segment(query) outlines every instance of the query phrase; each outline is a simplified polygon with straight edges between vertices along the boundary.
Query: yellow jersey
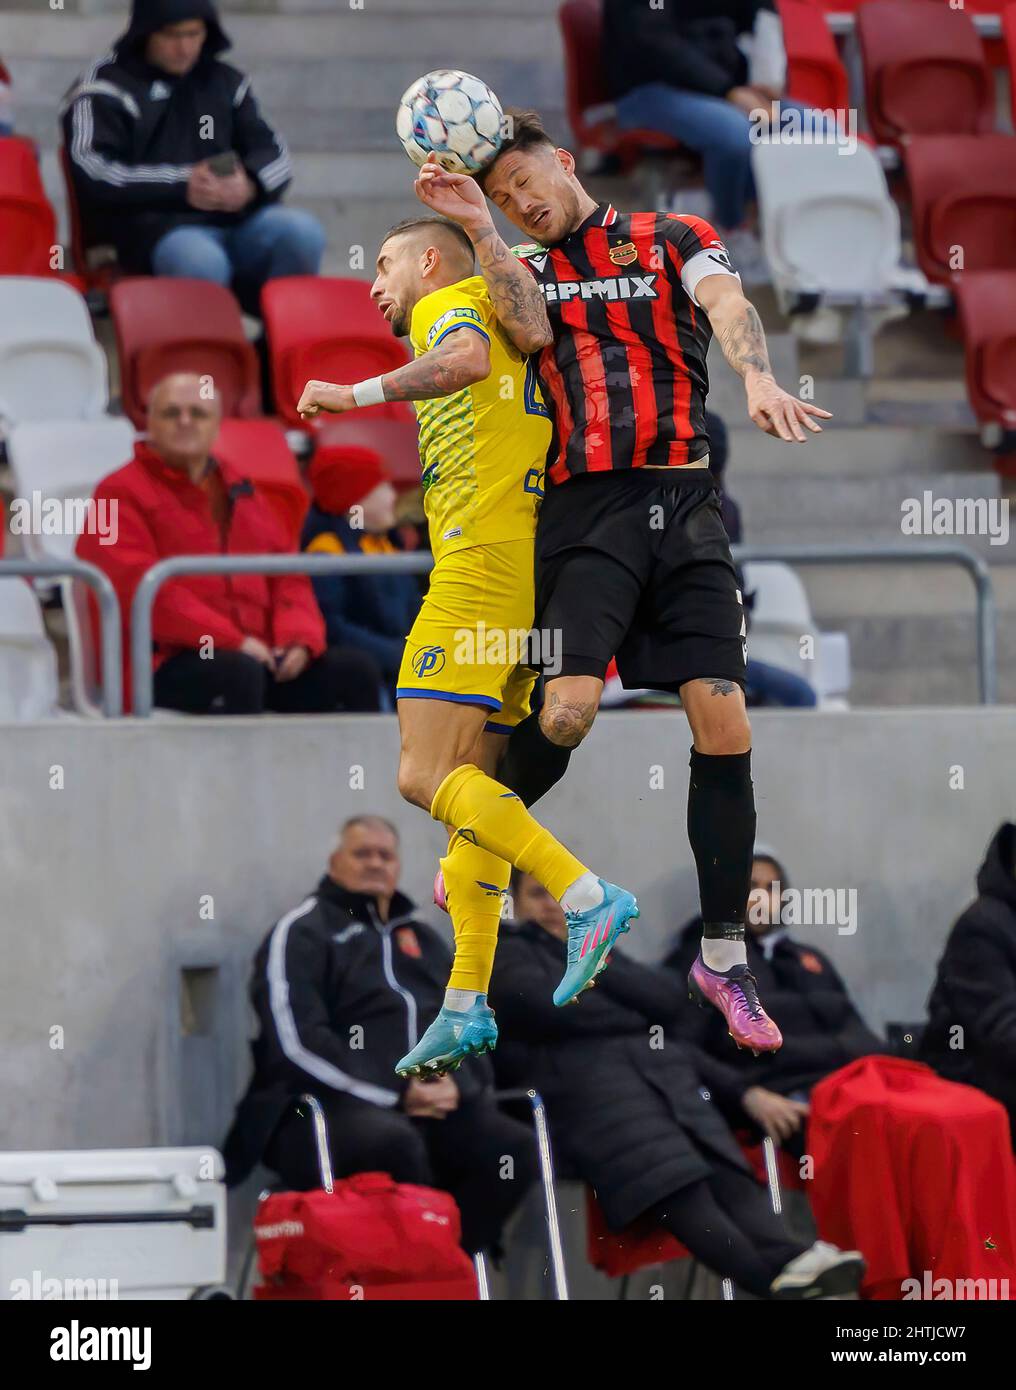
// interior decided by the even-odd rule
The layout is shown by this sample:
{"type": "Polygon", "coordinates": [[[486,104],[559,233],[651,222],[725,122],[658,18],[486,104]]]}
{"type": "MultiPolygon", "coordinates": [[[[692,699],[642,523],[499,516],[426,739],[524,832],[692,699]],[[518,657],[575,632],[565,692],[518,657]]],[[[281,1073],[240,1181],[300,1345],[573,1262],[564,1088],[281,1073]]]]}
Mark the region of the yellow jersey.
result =
{"type": "Polygon", "coordinates": [[[418,417],[424,503],[434,559],[473,546],[534,537],[551,430],[549,413],[529,359],[515,348],[499,323],[483,277],[473,276],[424,296],[413,309],[410,336],[416,357],[433,349],[451,332],[475,331],[489,343],[491,368],[487,378],[450,396],[413,403],[418,417]]]}

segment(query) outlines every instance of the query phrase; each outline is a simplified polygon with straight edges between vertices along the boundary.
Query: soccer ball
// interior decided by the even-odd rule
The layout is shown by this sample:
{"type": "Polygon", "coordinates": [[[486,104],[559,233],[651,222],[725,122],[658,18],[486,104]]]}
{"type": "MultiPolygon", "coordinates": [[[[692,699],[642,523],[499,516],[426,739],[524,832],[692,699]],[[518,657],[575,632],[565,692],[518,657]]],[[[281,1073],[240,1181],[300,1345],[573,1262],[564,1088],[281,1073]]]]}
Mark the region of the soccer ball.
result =
{"type": "Polygon", "coordinates": [[[428,73],[410,86],[401,99],[396,122],[397,135],[409,156],[418,167],[431,160],[450,172],[475,174],[495,157],[502,143],[502,109],[498,98],[480,79],[462,71],[442,69],[428,73]]]}

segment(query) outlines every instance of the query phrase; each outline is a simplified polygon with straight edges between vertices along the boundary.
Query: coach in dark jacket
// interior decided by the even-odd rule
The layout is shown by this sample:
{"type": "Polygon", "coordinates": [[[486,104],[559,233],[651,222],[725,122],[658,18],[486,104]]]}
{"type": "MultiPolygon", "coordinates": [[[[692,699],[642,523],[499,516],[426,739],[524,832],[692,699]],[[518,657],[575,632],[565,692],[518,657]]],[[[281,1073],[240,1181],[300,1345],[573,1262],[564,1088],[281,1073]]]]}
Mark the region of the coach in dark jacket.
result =
{"type": "MultiPolygon", "coordinates": [[[[783,1033],[783,1046],[776,1052],[757,1057],[735,1048],[716,1012],[697,1009],[682,993],[681,1035],[739,1074],[739,1098],[734,1110],[729,1108],[730,1087],[725,1089],[721,1100],[732,1123],[741,1124],[747,1119],[783,1142],[802,1129],[808,1091],[823,1077],[863,1056],[886,1051],[885,1045],[865,1024],[828,956],[812,946],[793,941],[786,926],[780,925],[776,905],[789,887],[786,872],[771,851],[758,848],[753,862],[746,937],[748,966],[756,978],[759,993],[783,1033]]],[[[701,922],[696,918],[684,928],[678,944],[664,962],[683,982],[700,946],[701,922]]]]}
{"type": "Polygon", "coordinates": [[[254,1073],[224,1147],[229,1185],[242,1181],[260,1159],[277,1173],[287,1189],[306,1190],[321,1186],[309,1121],[294,1103],[307,1091],[317,1096],[325,1110],[336,1176],[374,1170],[387,1172],[398,1181],[446,1188],[456,1198],[462,1215],[464,1247],[472,1251],[497,1245],[502,1222],[521,1199],[537,1170],[531,1131],[497,1111],[492,1097],[490,1064],[483,1058],[467,1062],[454,1074],[435,1081],[402,1080],[394,1073],[395,1062],[416,1043],[420,1020],[434,1016],[442,1004],[450,963],[449,953],[436,933],[416,919],[411,901],[397,890],[399,855],[395,828],[377,816],[350,819],[317,889],[276,924],[256,955],[250,993],[261,1031],[253,1045],[254,1073]]]}
{"type": "Polygon", "coordinates": [[[945,1078],[979,1087],[1007,1108],[1015,1147],[1016,1143],[1016,823],[1004,823],[994,835],[977,876],[978,899],[959,916],[946,943],[929,1002],[929,1021],[922,1041],[921,1056],[945,1078]]]}
{"type": "Polygon", "coordinates": [[[111,50],[79,78],[66,97],[62,117],[63,134],[87,245],[112,244],[125,270],[208,279],[227,285],[233,280],[251,304],[259,286],[272,276],[317,273],[324,243],[321,227],[310,214],[278,206],[293,171],[286,145],[261,114],[248,77],[221,58],[230,45],[211,0],[135,0],[130,25],[111,50]]]}
{"type": "Polygon", "coordinates": [[[512,881],[518,922],[502,930],[489,994],[502,1033],[494,1058],[500,1084],[534,1086],[546,1101],[555,1150],[595,1192],[609,1226],[616,1231],[647,1215],[671,1232],[703,1263],[759,1297],[768,1297],[773,1280],[794,1263],[798,1291],[845,1262],[834,1246],[808,1250],[789,1238],[771,1211],[764,1190],[755,1182],[727,1125],[709,1096],[729,1083],[724,1066],[714,1064],[668,1032],[680,1011],[680,990],[666,971],[649,969],[613,951],[609,967],[575,1008],[555,1009],[551,994],[565,964],[564,916],[555,900],[534,879],[515,873],[512,881]]]}

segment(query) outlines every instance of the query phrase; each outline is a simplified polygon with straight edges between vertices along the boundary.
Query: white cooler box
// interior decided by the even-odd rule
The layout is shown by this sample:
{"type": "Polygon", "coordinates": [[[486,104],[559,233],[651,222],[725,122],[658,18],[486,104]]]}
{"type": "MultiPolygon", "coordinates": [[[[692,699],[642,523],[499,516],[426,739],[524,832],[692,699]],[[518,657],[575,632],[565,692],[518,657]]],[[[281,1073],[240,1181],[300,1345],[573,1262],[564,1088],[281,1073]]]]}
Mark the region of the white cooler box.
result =
{"type": "Polygon", "coordinates": [[[211,1148],[154,1149],[0,1153],[0,1300],[69,1298],[173,1299],[233,1297],[223,1286],[226,1274],[226,1203],[222,1157],[211,1148]]]}

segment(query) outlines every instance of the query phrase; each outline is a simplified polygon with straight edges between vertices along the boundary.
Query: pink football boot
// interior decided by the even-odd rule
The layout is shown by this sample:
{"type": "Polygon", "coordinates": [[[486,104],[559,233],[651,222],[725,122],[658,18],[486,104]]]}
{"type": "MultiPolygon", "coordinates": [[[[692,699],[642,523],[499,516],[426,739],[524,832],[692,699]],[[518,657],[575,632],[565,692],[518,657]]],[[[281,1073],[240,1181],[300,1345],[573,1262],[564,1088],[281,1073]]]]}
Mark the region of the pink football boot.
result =
{"type": "Polygon", "coordinates": [[[700,951],[688,976],[689,998],[701,1007],[711,1004],[724,1016],[728,1026],[728,1031],[738,1048],[750,1048],[756,1056],[763,1052],[776,1052],[783,1044],[782,1034],[774,1021],[769,1018],[759,1001],[755,978],[746,965],[737,965],[724,972],[713,971],[705,965],[700,951]]]}

